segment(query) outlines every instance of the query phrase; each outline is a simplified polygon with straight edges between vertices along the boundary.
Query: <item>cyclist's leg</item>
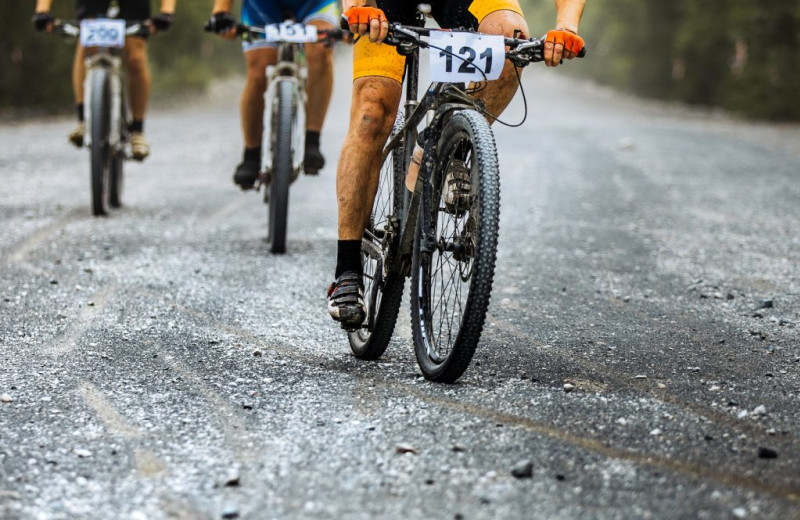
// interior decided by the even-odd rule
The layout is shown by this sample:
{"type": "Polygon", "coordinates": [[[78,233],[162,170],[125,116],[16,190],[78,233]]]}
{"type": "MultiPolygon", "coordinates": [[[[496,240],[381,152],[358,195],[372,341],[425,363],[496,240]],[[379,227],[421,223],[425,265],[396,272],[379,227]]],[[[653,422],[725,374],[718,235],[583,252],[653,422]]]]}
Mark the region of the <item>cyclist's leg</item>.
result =
{"type": "Polygon", "coordinates": [[[354,77],[349,126],[337,169],[337,193],[339,204],[339,240],[360,240],[371,209],[377,182],[382,150],[394,122],[401,94],[404,58],[396,53],[395,47],[370,43],[364,38],[354,45],[354,77]]]}
{"type": "MultiPolygon", "coordinates": [[[[478,31],[487,34],[498,34],[507,37],[514,37],[516,32],[520,38],[528,38],[529,30],[521,9],[517,0],[475,0],[470,8],[473,14],[479,22],[478,31]]],[[[475,97],[484,101],[487,112],[496,116],[502,113],[513,98],[519,85],[518,75],[522,73],[521,69],[515,70],[515,66],[507,60],[500,78],[489,83],[485,89],[477,93],[475,97]]],[[[490,123],[494,123],[494,118],[488,117],[490,123]]]]}
{"type": "Polygon", "coordinates": [[[369,43],[365,38],[355,44],[354,57],[354,77],[349,126],[337,168],[338,236],[335,282],[328,291],[328,310],[333,318],[347,328],[358,328],[366,315],[362,291],[361,239],[370,214],[378,183],[382,149],[392,128],[400,99],[404,59],[395,52],[393,47],[369,43]]]}
{"type": "MultiPolygon", "coordinates": [[[[144,120],[148,104],[151,83],[148,61],[148,47],[147,38],[142,36],[126,37],[124,53],[125,64],[128,75],[128,88],[132,121],[130,125],[130,138],[132,157],[137,160],[144,160],[149,154],[149,145],[144,136],[144,120]]],[[[120,18],[131,21],[141,21],[149,19],[151,15],[150,4],[149,0],[128,0],[120,3],[120,18]]]]}
{"type": "Polygon", "coordinates": [[[391,130],[396,114],[401,93],[401,85],[397,80],[384,77],[370,76],[356,79],[353,88],[349,129],[344,142],[337,169],[337,194],[339,210],[338,225],[339,240],[361,240],[365,225],[369,217],[377,184],[382,149],[391,130]]]}
{"type": "Polygon", "coordinates": [[[132,121],[130,125],[130,135],[131,153],[134,159],[140,161],[146,158],[150,152],[149,144],[144,136],[144,119],[148,103],[150,87],[150,77],[147,59],[147,40],[140,37],[127,37],[124,54],[126,67],[128,74],[128,87],[132,121]]]}
{"type": "Polygon", "coordinates": [[[147,109],[150,87],[150,76],[148,64],[147,49],[147,40],[140,37],[126,37],[124,56],[125,56],[125,64],[128,75],[128,83],[130,96],[131,110],[134,121],[143,121],[147,109]]]}
{"type": "MultiPolygon", "coordinates": [[[[307,173],[315,174],[324,166],[325,161],[320,149],[320,134],[330,101],[333,87],[333,47],[324,43],[306,44],[305,49],[308,67],[308,79],[307,83],[308,95],[306,114],[306,132],[304,158],[304,168],[307,173]]],[[[315,0],[304,4],[297,14],[297,18],[307,24],[313,25],[320,29],[333,29],[338,22],[338,2],[334,0],[315,0]]]]}
{"type": "MultiPolygon", "coordinates": [[[[333,82],[333,47],[322,43],[307,44],[305,49],[308,66],[308,111],[306,129],[319,132],[322,128],[331,97],[333,82]]],[[[313,25],[320,29],[333,29],[338,23],[338,9],[336,0],[318,0],[313,2],[306,2],[301,11],[296,15],[304,23],[313,25]]]]}
{"type": "MultiPolygon", "coordinates": [[[[264,96],[267,86],[266,67],[277,62],[277,49],[275,44],[257,40],[250,42],[245,41],[242,45],[246,63],[246,78],[240,99],[240,116],[244,147],[242,162],[237,165],[233,180],[243,189],[251,189],[257,180],[261,165],[264,113],[264,96]]],[[[241,19],[243,24],[259,27],[282,21],[280,10],[274,2],[261,0],[243,0],[241,10],[241,19]]]]}
{"type": "Polygon", "coordinates": [[[266,67],[276,63],[277,52],[274,47],[259,46],[248,48],[245,53],[245,59],[247,75],[240,101],[240,110],[242,129],[245,148],[259,148],[262,142],[263,132],[264,102],[264,96],[267,86],[266,67]]]}
{"type": "Polygon", "coordinates": [[[75,52],[72,71],[72,82],[74,98],[78,122],[77,126],[68,134],[68,140],[77,147],[83,146],[85,135],[84,106],[84,83],[86,72],[84,58],[84,49],[78,42],[75,52]]]}

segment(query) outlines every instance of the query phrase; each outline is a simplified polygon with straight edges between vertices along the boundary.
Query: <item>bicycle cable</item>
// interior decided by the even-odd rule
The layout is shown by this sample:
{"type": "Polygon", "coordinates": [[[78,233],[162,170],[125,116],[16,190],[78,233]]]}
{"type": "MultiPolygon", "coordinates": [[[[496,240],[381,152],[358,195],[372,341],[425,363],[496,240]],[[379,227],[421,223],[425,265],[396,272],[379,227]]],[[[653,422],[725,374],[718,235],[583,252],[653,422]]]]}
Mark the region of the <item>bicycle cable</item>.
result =
{"type": "MultiPolygon", "coordinates": [[[[519,89],[522,94],[523,104],[524,108],[522,120],[518,123],[507,123],[484,108],[476,105],[476,110],[486,117],[489,118],[502,125],[511,128],[516,128],[521,126],[527,121],[528,110],[527,99],[524,90],[522,86],[520,73],[518,67],[514,65],[514,69],[519,89]]],[[[433,45],[428,42],[424,42],[420,41],[420,46],[441,51],[446,54],[456,58],[468,64],[468,60],[446,49],[433,45]]],[[[485,71],[476,66],[475,69],[479,71],[485,80],[477,83],[486,83],[479,88],[465,89],[469,93],[475,93],[480,92],[488,88],[489,81],[485,71]]]]}

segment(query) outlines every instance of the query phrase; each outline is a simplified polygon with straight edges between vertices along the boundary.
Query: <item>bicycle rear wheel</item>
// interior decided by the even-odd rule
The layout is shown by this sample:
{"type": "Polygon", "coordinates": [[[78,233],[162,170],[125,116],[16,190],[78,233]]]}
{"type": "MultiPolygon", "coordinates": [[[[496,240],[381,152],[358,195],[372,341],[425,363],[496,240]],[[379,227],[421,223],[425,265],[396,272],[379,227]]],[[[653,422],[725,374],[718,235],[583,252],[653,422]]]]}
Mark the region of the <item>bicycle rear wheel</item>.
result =
{"type": "Polygon", "coordinates": [[[417,360],[426,379],[441,382],[455,382],[468,367],[479,341],[488,308],[495,266],[499,216],[499,169],[494,138],[486,119],[476,111],[465,110],[455,113],[445,125],[439,143],[439,153],[432,177],[431,207],[421,209],[417,227],[412,267],[412,329],[417,360]],[[424,217],[426,211],[430,225],[428,231],[433,240],[429,247],[423,250],[424,217]]]}
{"type": "Polygon", "coordinates": [[[271,142],[272,148],[272,161],[268,215],[268,227],[271,253],[276,254],[286,253],[286,245],[289,193],[289,188],[291,181],[293,160],[292,137],[296,120],[296,99],[294,82],[286,80],[278,80],[274,102],[272,116],[271,142]]]}
{"type": "MultiPolygon", "coordinates": [[[[362,254],[364,293],[367,316],[363,327],[348,333],[349,343],[354,354],[358,359],[373,360],[379,358],[385,351],[392,336],[399,312],[405,280],[403,275],[390,269],[388,263],[392,261],[399,245],[399,226],[403,202],[404,156],[404,144],[402,139],[388,155],[381,168],[377,190],[370,219],[362,239],[362,254]]],[[[398,113],[390,139],[403,129],[404,119],[403,115],[398,113]]]]}
{"type": "Polygon", "coordinates": [[[109,136],[111,116],[110,111],[110,84],[108,71],[102,68],[96,68],[91,73],[90,85],[91,91],[91,119],[90,123],[91,139],[91,172],[92,206],[93,215],[97,216],[107,214],[108,190],[109,186],[110,154],[109,136]]]}

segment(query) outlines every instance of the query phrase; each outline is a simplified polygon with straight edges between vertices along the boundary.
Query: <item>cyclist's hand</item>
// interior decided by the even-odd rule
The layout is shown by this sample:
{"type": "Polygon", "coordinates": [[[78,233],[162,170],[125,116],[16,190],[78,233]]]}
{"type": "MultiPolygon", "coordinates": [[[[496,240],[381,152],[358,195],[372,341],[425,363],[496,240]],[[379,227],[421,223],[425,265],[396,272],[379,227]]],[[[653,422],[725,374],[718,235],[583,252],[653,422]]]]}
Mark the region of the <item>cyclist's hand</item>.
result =
{"type": "Polygon", "coordinates": [[[206,25],[207,29],[227,39],[233,39],[236,35],[236,27],[237,21],[229,12],[221,11],[213,13],[206,25]]]}
{"type": "Polygon", "coordinates": [[[552,67],[558,66],[564,59],[574,59],[584,47],[584,40],[574,32],[567,30],[551,30],[546,34],[545,39],[544,56],[546,65],[552,67]]]}
{"type": "Polygon", "coordinates": [[[361,36],[368,34],[371,42],[376,43],[381,43],[386,37],[388,33],[388,22],[383,11],[380,9],[372,7],[352,7],[343,13],[347,18],[350,30],[355,35],[361,36]]]}
{"type": "Polygon", "coordinates": [[[38,12],[33,15],[32,20],[34,27],[37,31],[45,31],[50,32],[53,26],[54,18],[50,12],[44,11],[46,12],[38,12]]]}
{"type": "Polygon", "coordinates": [[[152,27],[154,27],[156,31],[167,31],[171,26],[174,20],[174,13],[162,12],[151,19],[152,27]]]}

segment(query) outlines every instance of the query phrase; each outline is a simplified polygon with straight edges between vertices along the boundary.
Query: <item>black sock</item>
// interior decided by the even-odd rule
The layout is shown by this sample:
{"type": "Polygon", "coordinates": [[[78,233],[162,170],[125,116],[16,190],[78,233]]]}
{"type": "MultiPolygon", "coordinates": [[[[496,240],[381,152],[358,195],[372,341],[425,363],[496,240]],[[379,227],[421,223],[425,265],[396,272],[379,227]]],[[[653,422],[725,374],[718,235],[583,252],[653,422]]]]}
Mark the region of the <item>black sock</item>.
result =
{"type": "Polygon", "coordinates": [[[315,148],[319,148],[320,136],[320,132],[315,131],[307,130],[305,139],[306,147],[310,146],[315,148]]]}
{"type": "Polygon", "coordinates": [[[346,271],[354,271],[362,275],[361,250],[361,240],[339,240],[337,247],[337,262],[335,276],[337,279],[346,271]]]}
{"type": "Polygon", "coordinates": [[[143,131],[143,120],[138,120],[134,119],[130,125],[129,130],[133,133],[142,133],[143,131]]]}
{"type": "Polygon", "coordinates": [[[84,109],[84,103],[79,103],[75,105],[79,123],[80,122],[85,122],[84,109]]]}
{"type": "Polygon", "coordinates": [[[260,163],[262,150],[261,147],[256,147],[252,148],[245,148],[243,156],[243,162],[251,162],[260,163]]]}

